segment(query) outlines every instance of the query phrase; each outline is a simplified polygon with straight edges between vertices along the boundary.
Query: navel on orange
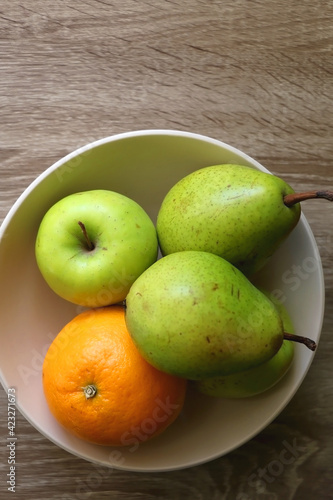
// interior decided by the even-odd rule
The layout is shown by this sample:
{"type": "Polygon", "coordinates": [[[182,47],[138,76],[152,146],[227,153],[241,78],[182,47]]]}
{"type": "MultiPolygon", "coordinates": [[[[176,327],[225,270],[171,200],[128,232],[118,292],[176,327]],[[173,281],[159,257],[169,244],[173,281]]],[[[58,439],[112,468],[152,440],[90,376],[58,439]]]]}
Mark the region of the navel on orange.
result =
{"type": "Polygon", "coordinates": [[[126,328],[124,311],[123,307],[116,305],[87,311],[78,315],[65,326],[52,342],[45,357],[43,367],[43,381],[44,393],[51,412],[62,426],[72,433],[83,439],[97,444],[118,446],[133,443],[133,436],[141,436],[142,442],[164,431],[178,416],[183,406],[186,390],[186,380],[161,372],[146,362],[136,348],[126,328]]]}

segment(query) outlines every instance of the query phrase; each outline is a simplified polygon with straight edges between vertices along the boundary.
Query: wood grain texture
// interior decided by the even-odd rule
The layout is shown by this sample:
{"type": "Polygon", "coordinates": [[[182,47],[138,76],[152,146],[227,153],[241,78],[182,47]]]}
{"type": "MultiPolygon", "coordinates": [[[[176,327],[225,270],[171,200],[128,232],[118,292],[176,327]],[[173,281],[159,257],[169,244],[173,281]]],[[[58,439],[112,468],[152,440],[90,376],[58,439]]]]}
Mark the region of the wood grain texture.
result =
{"type": "MultiPolygon", "coordinates": [[[[4,217],[19,195],[38,174],[67,153],[93,140],[124,131],[155,128],[172,128],[205,134],[233,145],[256,159],[300,190],[333,186],[332,157],[333,97],[333,5],[331,1],[265,0],[178,0],[62,0],[25,2],[18,0],[2,0],[0,7],[0,111],[0,221],[4,217]]],[[[302,206],[316,238],[322,258],[326,285],[326,308],[321,340],[315,359],[303,384],[290,403],[271,425],[249,442],[221,459],[188,470],[153,474],[130,473],[96,467],[59,449],[36,431],[21,415],[17,416],[17,493],[6,493],[7,455],[5,444],[7,433],[7,400],[4,390],[0,390],[0,498],[47,500],[74,499],[153,500],[332,500],[333,447],[333,211],[325,202],[314,200],[302,206]],[[286,445],[298,444],[291,464],[279,466],[279,457],[286,445]],[[267,475],[268,469],[280,473],[267,475]]]]}

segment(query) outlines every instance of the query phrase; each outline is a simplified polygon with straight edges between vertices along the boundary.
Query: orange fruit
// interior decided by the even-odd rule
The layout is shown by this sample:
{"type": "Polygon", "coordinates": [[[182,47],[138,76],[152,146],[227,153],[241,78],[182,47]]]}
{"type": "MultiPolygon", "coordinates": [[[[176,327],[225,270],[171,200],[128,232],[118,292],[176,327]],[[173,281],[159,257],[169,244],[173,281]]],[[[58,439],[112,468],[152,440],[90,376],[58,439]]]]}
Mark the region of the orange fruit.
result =
{"type": "Polygon", "coordinates": [[[177,417],[182,409],[186,392],[186,380],[161,372],[145,361],[135,346],[126,328],[124,307],[116,305],[83,312],[70,321],[60,332],[53,341],[46,354],[43,365],[43,386],[46,399],[51,412],[60,424],[73,434],[92,443],[118,446],[144,442],[165,430],[177,417]]]}

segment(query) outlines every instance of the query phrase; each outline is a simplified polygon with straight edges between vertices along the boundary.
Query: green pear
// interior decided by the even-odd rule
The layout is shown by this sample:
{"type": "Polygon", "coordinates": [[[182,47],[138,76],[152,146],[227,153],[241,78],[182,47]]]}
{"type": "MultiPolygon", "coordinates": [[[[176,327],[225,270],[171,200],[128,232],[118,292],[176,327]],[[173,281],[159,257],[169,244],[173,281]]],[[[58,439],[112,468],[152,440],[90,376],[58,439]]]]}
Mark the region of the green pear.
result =
{"type": "MultiPolygon", "coordinates": [[[[251,369],[245,371],[224,376],[210,378],[195,382],[195,386],[198,391],[209,396],[226,398],[231,399],[251,397],[266,391],[278,383],[288,371],[293,362],[294,354],[294,343],[287,340],[284,340],[278,352],[270,360],[251,369]]],[[[275,297],[270,297],[279,312],[284,328],[286,332],[294,333],[294,327],[292,321],[288,312],[284,305],[279,302],[275,297]]],[[[262,290],[265,295],[270,296],[266,291],[262,290]]]]}
{"type": "Polygon", "coordinates": [[[317,191],[297,195],[288,184],[276,176],[245,166],[226,164],[202,168],[189,174],[172,187],[163,200],[159,210],[156,227],[160,246],[163,255],[186,250],[195,250],[211,252],[224,258],[236,266],[249,277],[263,267],[266,262],[296,225],[300,217],[301,210],[299,201],[309,198],[319,197],[333,200],[333,192],[317,191]]]}
{"type": "Polygon", "coordinates": [[[160,259],[147,269],[132,285],[126,299],[126,321],[128,330],[136,346],[144,358],[155,367],[168,373],[193,380],[228,374],[249,369],[271,359],[281,347],[284,337],[283,322],[274,304],[260,291],[236,268],[224,259],[208,252],[192,251],[185,251],[171,254],[160,259]]]}

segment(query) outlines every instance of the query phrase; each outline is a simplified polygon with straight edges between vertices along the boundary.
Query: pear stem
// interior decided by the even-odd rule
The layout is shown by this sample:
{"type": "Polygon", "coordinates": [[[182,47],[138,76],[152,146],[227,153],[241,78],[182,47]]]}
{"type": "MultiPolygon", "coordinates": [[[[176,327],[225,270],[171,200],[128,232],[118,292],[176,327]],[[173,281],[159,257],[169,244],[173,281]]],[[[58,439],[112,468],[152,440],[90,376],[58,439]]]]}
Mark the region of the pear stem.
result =
{"type": "Polygon", "coordinates": [[[80,221],[78,221],[78,223],[83,233],[87,246],[88,250],[93,251],[95,247],[93,243],[91,241],[86,230],[86,228],[84,224],[80,221]]]}
{"type": "Polygon", "coordinates": [[[325,199],[329,201],[333,201],[333,191],[325,190],[321,190],[317,191],[312,191],[301,193],[293,193],[285,195],[283,199],[284,203],[287,207],[291,207],[296,204],[303,201],[310,199],[319,198],[325,199]]]}
{"type": "Polygon", "coordinates": [[[293,341],[304,344],[304,345],[310,349],[310,350],[315,351],[317,346],[315,341],[306,337],[301,336],[285,332],[284,333],[283,338],[286,340],[293,341]]]}

